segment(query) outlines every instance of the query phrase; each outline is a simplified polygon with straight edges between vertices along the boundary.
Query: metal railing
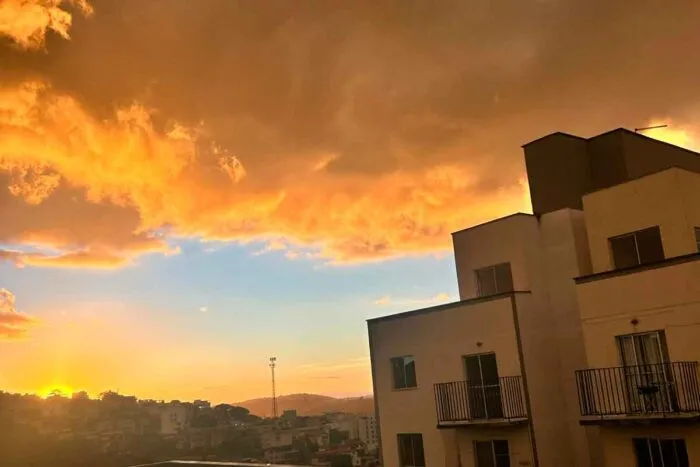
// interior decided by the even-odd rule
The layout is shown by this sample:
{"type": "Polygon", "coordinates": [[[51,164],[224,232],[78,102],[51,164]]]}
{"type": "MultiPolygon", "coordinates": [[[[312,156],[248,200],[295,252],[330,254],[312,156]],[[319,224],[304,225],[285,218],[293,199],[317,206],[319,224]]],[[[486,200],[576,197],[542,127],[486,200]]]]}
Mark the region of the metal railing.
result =
{"type": "Polygon", "coordinates": [[[475,384],[468,381],[460,381],[434,384],[435,398],[438,424],[446,422],[474,422],[478,421],[523,419],[527,417],[521,376],[501,377],[496,384],[475,384]]]}
{"type": "Polygon", "coordinates": [[[670,362],[666,363],[637,365],[617,367],[580,370],[576,372],[576,376],[581,415],[586,416],[649,415],[662,415],[700,412],[700,384],[698,376],[698,362],[670,362]]]}

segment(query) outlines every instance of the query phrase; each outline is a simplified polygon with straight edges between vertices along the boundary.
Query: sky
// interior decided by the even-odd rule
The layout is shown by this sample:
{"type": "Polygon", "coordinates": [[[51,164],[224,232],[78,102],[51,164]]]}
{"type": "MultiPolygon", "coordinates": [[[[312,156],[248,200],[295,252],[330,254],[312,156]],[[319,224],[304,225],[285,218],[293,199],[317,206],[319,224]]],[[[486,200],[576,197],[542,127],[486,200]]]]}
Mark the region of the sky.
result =
{"type": "Polygon", "coordinates": [[[646,134],[692,148],[700,119],[700,94],[697,89],[700,2],[640,0],[631,9],[626,1],[520,0],[243,1],[229,0],[3,0],[0,7],[0,389],[44,393],[53,388],[97,393],[110,389],[145,398],[235,401],[270,395],[269,356],[277,356],[278,392],[352,396],[372,392],[365,319],[458,299],[450,232],[511,213],[530,210],[521,145],[556,130],[588,137],[614,128],[666,123],[669,127],[646,134]]]}

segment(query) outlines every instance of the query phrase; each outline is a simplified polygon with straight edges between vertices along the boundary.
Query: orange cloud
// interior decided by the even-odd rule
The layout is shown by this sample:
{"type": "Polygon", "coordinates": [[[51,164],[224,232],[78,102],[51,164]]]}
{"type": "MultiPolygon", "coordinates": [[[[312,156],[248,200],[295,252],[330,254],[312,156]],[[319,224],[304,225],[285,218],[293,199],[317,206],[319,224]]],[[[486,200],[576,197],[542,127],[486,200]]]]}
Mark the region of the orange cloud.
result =
{"type": "Polygon", "coordinates": [[[38,49],[43,47],[47,32],[52,31],[67,39],[69,38],[69,32],[72,22],[72,14],[64,9],[65,6],[71,6],[80,13],[86,15],[92,14],[92,8],[87,0],[3,0],[0,4],[0,35],[5,35],[21,47],[27,49],[38,49]]]}
{"type": "MultiPolygon", "coordinates": [[[[458,2],[439,6],[425,17],[400,4],[356,3],[343,16],[325,3],[274,9],[262,2],[253,7],[260,26],[253,29],[231,2],[210,0],[205,8],[192,8],[190,0],[129,2],[91,1],[100,14],[74,24],[66,5],[87,16],[92,10],[86,1],[4,1],[0,32],[26,48],[38,48],[50,31],[82,38],[41,55],[0,49],[0,56],[13,78],[0,84],[0,142],[0,216],[0,243],[10,246],[3,256],[19,264],[70,267],[122,267],[148,252],[168,253],[167,235],[230,242],[266,241],[259,253],[277,252],[290,259],[323,260],[332,265],[374,261],[396,256],[450,251],[450,232],[507,213],[530,210],[518,145],[555,129],[591,134],[626,121],[644,121],[660,104],[646,82],[633,87],[625,76],[658,77],[678,60],[666,53],[643,62],[627,59],[629,47],[615,46],[607,35],[582,43],[570,23],[589,17],[562,7],[561,20],[533,27],[556,12],[513,2],[502,15],[489,8],[477,13],[458,2]],[[522,31],[509,20],[517,12],[528,17],[533,30],[522,31]],[[467,28],[454,17],[482,24],[498,23],[489,28],[467,28]],[[26,245],[45,247],[49,252],[26,253],[26,245]],[[235,34],[235,40],[222,41],[217,30],[235,34]],[[578,60],[561,64],[561,49],[578,60]],[[580,110],[583,105],[596,109],[595,119],[580,110]],[[600,43],[611,56],[600,57],[600,43]],[[612,74],[611,67],[633,67],[612,74]]],[[[640,34],[633,21],[618,21],[616,14],[591,14],[609,10],[608,2],[594,2],[588,13],[611,26],[598,28],[615,38],[624,37],[644,50],[679,50],[687,41],[679,34],[640,34]]],[[[670,91],[667,108],[685,109],[689,94],[679,84],[662,87],[670,91]]],[[[674,32],[694,15],[674,9],[662,26],[674,32]]],[[[666,75],[666,80],[690,80],[698,74],[691,70],[666,75]]],[[[623,13],[642,15],[650,5],[623,13]]]]}
{"type": "Polygon", "coordinates": [[[29,329],[36,323],[35,320],[26,315],[21,313],[16,310],[14,295],[8,290],[0,288],[0,340],[8,340],[19,339],[25,337],[29,329]]]}
{"type": "MultiPolygon", "coordinates": [[[[28,253],[14,250],[4,250],[0,249],[0,259],[8,260],[19,267],[31,266],[59,268],[74,268],[111,269],[124,266],[131,263],[135,254],[142,253],[144,249],[137,253],[131,252],[120,252],[117,254],[106,251],[99,251],[85,250],[54,254],[37,253],[33,252],[28,253]]],[[[179,247],[165,251],[166,254],[175,254],[179,252],[179,247]]]]}
{"type": "MultiPolygon", "coordinates": [[[[116,230],[129,228],[121,245],[82,245],[82,249],[68,251],[56,256],[16,254],[12,258],[24,264],[54,266],[85,266],[114,267],[129,263],[117,250],[150,238],[147,233],[167,226],[173,234],[229,241],[272,238],[263,252],[283,249],[288,244],[278,239],[286,236],[292,245],[317,247],[320,256],[342,262],[383,258],[405,253],[421,253],[449,248],[449,231],[498,213],[525,207],[522,185],[503,187],[471,210],[458,210],[453,207],[479,197],[483,184],[467,166],[443,165],[424,170],[402,170],[376,177],[341,176],[313,167],[290,165],[285,179],[274,179],[262,171],[247,174],[241,161],[211,143],[205,144],[198,129],[173,124],[168,132],[156,131],[151,112],[138,104],[118,111],[112,120],[96,120],[73,98],[56,92],[41,82],[26,82],[18,86],[0,90],[0,169],[10,176],[9,191],[15,204],[22,200],[21,210],[38,212],[43,205],[64,197],[59,188],[65,186],[84,198],[73,202],[66,219],[54,218],[48,232],[37,229],[19,234],[7,226],[4,241],[23,241],[34,236],[51,238],[48,243],[61,247],[71,245],[75,229],[71,225],[85,205],[92,208],[115,207],[136,213],[138,224],[112,225],[116,230]],[[112,249],[116,254],[103,253],[112,249]]],[[[292,259],[302,253],[293,249],[286,255],[292,259]]],[[[99,225],[80,225],[90,232],[99,225]]],[[[91,237],[90,242],[101,241],[99,235],[91,237]]],[[[103,215],[99,222],[111,223],[103,215]]]]}

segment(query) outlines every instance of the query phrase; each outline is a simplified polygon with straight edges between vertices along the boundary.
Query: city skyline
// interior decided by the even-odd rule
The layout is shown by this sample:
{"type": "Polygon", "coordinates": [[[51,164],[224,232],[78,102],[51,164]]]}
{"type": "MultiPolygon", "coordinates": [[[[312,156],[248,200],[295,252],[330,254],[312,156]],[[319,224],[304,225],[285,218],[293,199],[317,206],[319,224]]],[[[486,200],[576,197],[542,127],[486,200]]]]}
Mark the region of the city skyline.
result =
{"type": "MultiPolygon", "coordinates": [[[[119,2],[54,0],[50,2],[2,2],[0,13],[0,74],[0,284],[16,301],[0,314],[0,390],[46,394],[53,389],[98,393],[111,389],[142,398],[234,402],[271,395],[268,357],[277,356],[278,394],[313,393],[344,397],[372,393],[365,319],[459,299],[449,233],[517,211],[530,212],[520,145],[556,130],[591,136],[606,128],[669,124],[645,135],[697,150],[697,103],[689,96],[695,64],[682,58],[694,15],[669,7],[651,32],[634,22],[616,23],[622,13],[613,7],[596,19],[602,31],[612,24],[620,41],[606,44],[606,56],[597,55],[605,33],[584,44],[573,31],[608,2],[592,2],[587,11],[546,2],[526,7],[513,2],[503,12],[473,10],[447,2],[425,14],[410,6],[356,4],[341,15],[312,3],[281,7],[259,6],[245,12],[230,3],[212,0],[195,10],[188,1],[119,2]],[[630,60],[628,40],[639,44],[644,60],[630,60]],[[552,42],[569,47],[576,60],[564,61],[552,42]],[[491,32],[478,27],[485,18],[493,19],[491,32]],[[528,19],[516,28],[511,22],[517,13],[528,19]],[[486,42],[494,45],[487,55],[479,50],[486,42]]],[[[623,14],[641,17],[657,10],[653,2],[644,2],[623,14]]]]}

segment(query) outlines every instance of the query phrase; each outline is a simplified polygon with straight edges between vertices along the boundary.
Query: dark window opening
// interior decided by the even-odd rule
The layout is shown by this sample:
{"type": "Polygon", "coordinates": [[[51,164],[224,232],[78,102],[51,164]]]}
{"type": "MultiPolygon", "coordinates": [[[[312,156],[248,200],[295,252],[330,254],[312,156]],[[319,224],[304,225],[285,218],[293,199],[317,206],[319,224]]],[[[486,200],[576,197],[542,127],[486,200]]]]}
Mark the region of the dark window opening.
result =
{"type": "Polygon", "coordinates": [[[615,269],[619,269],[657,262],[664,260],[665,258],[659,226],[615,237],[609,239],[615,269]]]}
{"type": "Polygon", "coordinates": [[[689,467],[689,460],[685,440],[680,439],[633,438],[634,449],[638,467],[689,467]]]}
{"type": "Polygon", "coordinates": [[[392,373],[393,373],[394,389],[400,389],[413,388],[417,387],[417,382],[415,362],[414,358],[411,356],[403,356],[401,357],[395,357],[391,359],[392,373]]]}
{"type": "Polygon", "coordinates": [[[510,460],[508,442],[505,440],[494,440],[490,441],[474,441],[474,448],[476,460],[476,467],[510,467],[510,460]]]}
{"type": "Polygon", "coordinates": [[[422,436],[421,434],[398,434],[399,462],[400,467],[425,467],[425,461],[422,436]]]}

